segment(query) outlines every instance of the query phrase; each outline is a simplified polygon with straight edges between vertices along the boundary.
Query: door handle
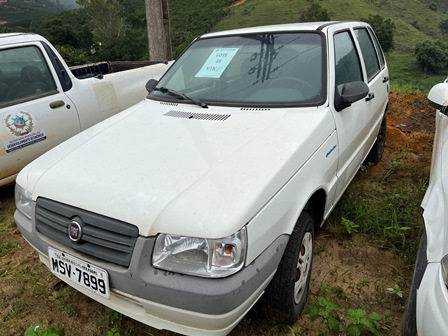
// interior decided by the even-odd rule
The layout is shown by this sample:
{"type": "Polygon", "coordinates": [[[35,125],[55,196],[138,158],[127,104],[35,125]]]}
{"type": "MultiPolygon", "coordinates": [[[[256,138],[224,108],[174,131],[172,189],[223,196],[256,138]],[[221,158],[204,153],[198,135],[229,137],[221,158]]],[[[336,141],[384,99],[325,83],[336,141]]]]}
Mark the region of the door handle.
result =
{"type": "Polygon", "coordinates": [[[385,83],[389,81],[389,77],[384,77],[382,82],[385,83]]]}
{"type": "Polygon", "coordinates": [[[61,100],[59,100],[57,101],[51,102],[49,105],[51,109],[56,109],[61,107],[65,105],[65,102],[61,100]]]}
{"type": "Polygon", "coordinates": [[[375,96],[374,93],[369,93],[367,97],[366,96],[365,101],[369,101],[373,99],[374,99],[375,96]]]}

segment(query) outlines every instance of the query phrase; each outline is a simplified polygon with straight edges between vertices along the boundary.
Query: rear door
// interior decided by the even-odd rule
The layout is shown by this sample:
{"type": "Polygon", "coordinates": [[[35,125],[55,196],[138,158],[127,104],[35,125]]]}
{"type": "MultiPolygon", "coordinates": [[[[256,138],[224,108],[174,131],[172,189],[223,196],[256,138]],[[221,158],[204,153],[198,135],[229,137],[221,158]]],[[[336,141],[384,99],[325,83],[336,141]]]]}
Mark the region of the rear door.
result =
{"type": "Polygon", "coordinates": [[[364,61],[366,77],[370,90],[370,97],[368,97],[368,104],[372,114],[381,118],[382,112],[386,111],[386,106],[388,101],[389,83],[389,75],[384,56],[380,46],[372,30],[366,26],[353,29],[358,42],[360,51],[364,61]]]}
{"type": "Polygon", "coordinates": [[[0,185],[14,181],[14,176],[28,163],[56,145],[67,139],[80,131],[80,126],[76,109],[64,93],[61,87],[49,65],[49,61],[39,42],[35,43],[0,49],[0,85],[1,89],[0,100],[0,185]]]}

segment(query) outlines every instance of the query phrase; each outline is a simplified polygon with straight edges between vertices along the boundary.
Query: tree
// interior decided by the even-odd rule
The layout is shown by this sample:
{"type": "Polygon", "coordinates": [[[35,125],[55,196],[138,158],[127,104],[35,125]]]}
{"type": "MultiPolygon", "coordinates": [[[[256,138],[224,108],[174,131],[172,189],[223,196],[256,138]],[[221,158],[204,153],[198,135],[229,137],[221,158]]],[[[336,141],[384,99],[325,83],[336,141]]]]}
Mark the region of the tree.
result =
{"type": "Polygon", "coordinates": [[[443,35],[444,34],[448,34],[448,19],[446,19],[442,20],[439,24],[439,27],[443,35]]]}
{"type": "Polygon", "coordinates": [[[145,0],[148,38],[150,60],[171,60],[172,58],[171,38],[168,0],[145,0]]]}
{"type": "Polygon", "coordinates": [[[415,54],[416,58],[422,69],[426,73],[436,73],[440,71],[444,70],[448,68],[448,44],[440,40],[434,41],[430,40],[427,40],[416,45],[415,54]]]}
{"type": "Polygon", "coordinates": [[[300,21],[303,22],[326,21],[330,21],[330,17],[327,10],[323,8],[318,4],[313,2],[310,6],[301,13],[300,17],[300,21]]]}
{"type": "Polygon", "coordinates": [[[391,19],[385,19],[379,15],[369,15],[368,19],[361,19],[370,24],[374,30],[377,36],[383,50],[385,52],[389,51],[393,49],[393,39],[396,27],[391,19]]]}
{"type": "Polygon", "coordinates": [[[136,9],[125,0],[77,0],[77,3],[84,7],[90,20],[90,25],[93,29],[93,44],[91,45],[92,59],[95,61],[110,60],[138,60],[147,58],[147,48],[146,35],[143,28],[138,26],[133,26],[130,22],[136,22],[136,9]]]}

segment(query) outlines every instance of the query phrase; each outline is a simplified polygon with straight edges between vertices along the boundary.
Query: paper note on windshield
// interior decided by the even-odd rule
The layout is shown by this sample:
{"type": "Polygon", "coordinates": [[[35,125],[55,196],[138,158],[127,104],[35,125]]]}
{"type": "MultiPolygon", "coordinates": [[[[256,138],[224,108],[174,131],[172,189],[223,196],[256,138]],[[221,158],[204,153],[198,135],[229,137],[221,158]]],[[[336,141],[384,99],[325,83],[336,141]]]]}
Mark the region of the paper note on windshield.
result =
{"type": "Polygon", "coordinates": [[[210,78],[219,78],[225,70],[236,54],[239,48],[217,48],[213,50],[213,51],[195,77],[210,78]]]}

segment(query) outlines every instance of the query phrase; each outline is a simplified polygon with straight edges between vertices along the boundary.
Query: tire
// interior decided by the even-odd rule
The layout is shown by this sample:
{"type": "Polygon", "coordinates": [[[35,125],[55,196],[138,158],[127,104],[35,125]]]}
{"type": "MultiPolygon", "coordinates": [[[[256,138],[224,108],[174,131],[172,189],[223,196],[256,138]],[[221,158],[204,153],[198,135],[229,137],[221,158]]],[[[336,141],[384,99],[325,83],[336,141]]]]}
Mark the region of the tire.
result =
{"type": "Polygon", "coordinates": [[[383,156],[386,138],[387,123],[386,122],[386,113],[384,113],[384,114],[379,131],[376,138],[375,142],[369,153],[367,157],[367,161],[372,163],[375,164],[379,162],[383,156]]]}
{"type": "Polygon", "coordinates": [[[277,321],[278,323],[291,324],[295,323],[303,310],[306,304],[311,275],[313,253],[314,241],[314,224],[312,215],[304,211],[300,216],[291,235],[278,268],[261,301],[261,307],[266,317],[277,321]]]}
{"type": "Polygon", "coordinates": [[[407,303],[405,312],[403,316],[402,325],[402,336],[417,336],[416,313],[416,300],[417,290],[420,286],[427,264],[427,241],[426,232],[423,232],[420,242],[419,247],[418,253],[416,259],[414,272],[410,290],[409,297],[407,303]]]}

